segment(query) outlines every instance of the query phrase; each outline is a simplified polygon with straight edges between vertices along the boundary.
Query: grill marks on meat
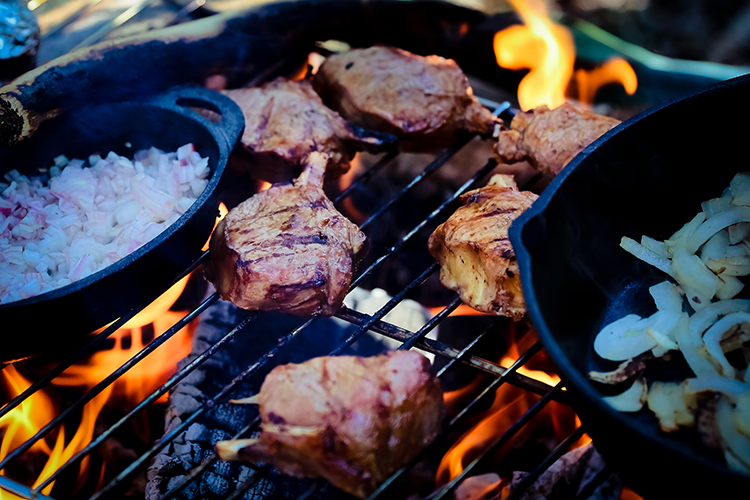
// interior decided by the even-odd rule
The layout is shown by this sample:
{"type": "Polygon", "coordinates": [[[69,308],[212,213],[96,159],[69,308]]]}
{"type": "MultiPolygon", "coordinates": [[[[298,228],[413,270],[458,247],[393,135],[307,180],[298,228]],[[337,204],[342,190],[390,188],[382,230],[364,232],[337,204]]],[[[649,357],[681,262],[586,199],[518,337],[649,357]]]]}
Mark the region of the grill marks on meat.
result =
{"type": "Polygon", "coordinates": [[[235,156],[240,164],[251,170],[259,177],[271,182],[287,181],[298,174],[300,166],[304,164],[311,153],[319,152],[328,155],[328,172],[333,175],[339,175],[347,171],[356,152],[364,150],[376,151],[393,142],[394,138],[379,134],[373,134],[350,124],[336,112],[325,106],[308,81],[293,81],[283,78],[278,78],[260,87],[228,90],[222,92],[241,106],[245,120],[245,129],[241,140],[242,146],[235,156]]]}
{"type": "Polygon", "coordinates": [[[368,358],[353,356],[319,357],[300,364],[291,364],[274,368],[266,378],[255,401],[259,404],[262,421],[260,438],[217,442],[217,452],[222,459],[269,462],[283,473],[298,477],[322,477],[341,489],[362,498],[370,494],[398,468],[414,459],[439,434],[444,414],[442,391],[439,380],[431,374],[429,360],[415,351],[397,351],[368,358]]]}
{"type": "Polygon", "coordinates": [[[537,199],[537,195],[527,191],[519,191],[511,175],[498,174],[493,176],[487,186],[466,193],[460,197],[464,205],[435,230],[428,240],[428,249],[441,265],[440,279],[444,286],[458,292],[462,301],[478,311],[510,317],[517,321],[523,317],[526,311],[521,288],[517,259],[508,237],[508,229],[513,221],[537,199]]]}
{"type": "Polygon", "coordinates": [[[223,298],[242,308],[252,310],[279,310],[300,315],[320,314],[331,315],[340,307],[350,285],[354,265],[365,255],[366,237],[358,228],[335,209],[321,187],[327,159],[324,154],[312,153],[303,174],[292,184],[276,185],[255,195],[231,210],[219,224],[212,235],[206,275],[223,298]]]}
{"type": "Polygon", "coordinates": [[[477,133],[488,136],[494,132],[495,125],[501,123],[476,99],[466,77],[455,61],[434,55],[423,57],[397,48],[377,47],[358,49],[328,57],[321,66],[313,81],[313,85],[325,102],[348,120],[369,128],[396,135],[402,150],[433,150],[452,144],[460,132],[477,133]]]}
{"type": "Polygon", "coordinates": [[[575,156],[587,146],[606,132],[620,123],[617,119],[597,114],[588,110],[579,108],[568,103],[551,110],[544,105],[530,111],[517,113],[511,123],[511,129],[500,132],[495,149],[498,159],[505,163],[513,163],[521,161],[528,161],[541,171],[548,171],[556,175],[575,156]]]}

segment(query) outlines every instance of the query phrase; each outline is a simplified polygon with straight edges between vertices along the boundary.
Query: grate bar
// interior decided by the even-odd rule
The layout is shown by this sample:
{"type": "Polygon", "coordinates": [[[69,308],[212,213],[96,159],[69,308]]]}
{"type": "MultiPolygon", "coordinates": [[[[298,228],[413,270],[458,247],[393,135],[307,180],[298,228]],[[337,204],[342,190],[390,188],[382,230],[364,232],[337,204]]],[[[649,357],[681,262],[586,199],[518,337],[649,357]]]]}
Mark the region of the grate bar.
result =
{"type": "MultiPolygon", "coordinates": [[[[219,459],[215,449],[210,456],[205,458],[201,464],[191,470],[186,476],[184,480],[165,493],[161,500],[166,500],[173,497],[175,495],[199,476],[209,467],[219,459]]],[[[262,421],[259,415],[251,422],[234,435],[231,439],[239,439],[262,421]]],[[[250,463],[246,464],[251,468],[255,468],[255,464],[250,463]]]]}
{"type": "MultiPolygon", "coordinates": [[[[50,383],[55,378],[74,364],[93,352],[96,348],[113,333],[120,328],[148,304],[141,304],[107,327],[99,334],[63,361],[59,363],[36,382],[0,409],[0,418],[15,408],[33,394],[50,383]]],[[[194,271],[203,261],[207,256],[207,252],[204,252],[196,261],[178,276],[173,285],[194,271]]],[[[153,297],[148,303],[152,302],[158,297],[153,297]]]]}
{"type": "Polygon", "coordinates": [[[499,437],[479,456],[470,463],[452,480],[437,491],[431,500],[439,500],[446,497],[449,494],[461,483],[484,457],[500,448],[503,445],[525,425],[528,421],[540,412],[552,399],[553,394],[562,389],[562,383],[559,383],[553,388],[527,411],[522,417],[511,426],[499,437]]]}
{"type": "Polygon", "coordinates": [[[313,316],[303,324],[277,342],[273,348],[268,351],[228,384],[217,394],[212,398],[203,402],[200,407],[177,427],[157,441],[150,450],[137,459],[93,496],[91,500],[98,499],[110,491],[121,482],[128,477],[143,464],[155,456],[158,451],[175,438],[199,417],[232,391],[241,382],[250,375],[263,366],[283,347],[287,345],[293,338],[310,325],[316,321],[318,317],[313,316]]]}
{"type": "MultiPolygon", "coordinates": [[[[459,350],[441,342],[427,338],[423,338],[415,344],[418,349],[451,359],[456,358],[461,354],[459,350]]],[[[518,387],[540,395],[546,394],[552,387],[545,383],[520,374],[513,374],[509,382],[518,387]]],[[[408,340],[412,333],[397,326],[381,321],[373,323],[370,329],[378,333],[403,343],[408,340]]],[[[463,363],[495,376],[503,375],[508,369],[477,356],[471,354],[460,360],[463,363]]],[[[354,324],[359,324],[366,321],[370,316],[348,308],[344,306],[335,316],[339,318],[354,324]]],[[[554,399],[558,402],[568,404],[565,393],[555,395],[554,399]]]]}
{"type": "Polygon", "coordinates": [[[417,332],[413,335],[398,348],[398,350],[408,350],[412,348],[416,342],[423,338],[439,324],[444,318],[448,316],[462,304],[460,297],[457,297],[442,310],[432,318],[417,332]]]}
{"type": "Polygon", "coordinates": [[[389,209],[398,201],[402,199],[413,187],[438,169],[442,166],[470,141],[473,137],[469,136],[460,140],[457,144],[447,149],[441,153],[419,174],[410,181],[396,196],[392,198],[384,205],[377,210],[373,215],[360,225],[360,229],[363,230],[373,222],[381,215],[389,209]]]}
{"type": "Polygon", "coordinates": [[[351,288],[356,287],[378,267],[386,260],[396,253],[415,235],[431,221],[441,213],[465,192],[497,166],[496,160],[491,159],[467,181],[447,200],[424,219],[407,234],[403,237],[393,246],[389,248],[352,282],[351,288]]]}
{"type": "Polygon", "coordinates": [[[397,156],[398,152],[396,149],[388,152],[368,169],[359,177],[347,186],[332,202],[335,204],[339,202],[351,194],[352,192],[363,184],[367,183],[371,178],[397,156]]]}
{"type": "MultiPolygon", "coordinates": [[[[523,354],[519,358],[503,375],[499,375],[493,382],[478,395],[457,415],[452,419],[437,439],[424,450],[419,455],[415,460],[399,469],[386,480],[367,500],[374,500],[394,485],[399,478],[412,467],[435,449],[441,439],[451,434],[465,419],[468,415],[470,409],[474,407],[481,402],[490,394],[494,393],[497,388],[515,374],[518,368],[523,365],[535,355],[539,350],[535,345],[523,354]]],[[[461,352],[458,357],[452,359],[451,361],[457,360],[461,357],[468,355],[469,351],[476,345],[477,341],[490,331],[494,325],[490,325],[471,343],[465,348],[461,352]]],[[[438,376],[445,374],[454,364],[448,364],[439,371],[438,376]]]]}
{"type": "Polygon", "coordinates": [[[430,277],[439,267],[438,262],[434,262],[414,280],[405,287],[387,303],[372,316],[359,325],[359,328],[337,346],[330,354],[333,355],[339,355],[367,331],[368,331],[373,324],[380,319],[397,306],[408,292],[420,285],[430,277]]]}
{"type": "Polygon", "coordinates": [[[514,500],[519,498],[526,490],[532,486],[542,473],[546,470],[570,448],[574,443],[580,439],[583,434],[583,428],[578,426],[568,438],[557,446],[529,475],[525,477],[509,495],[505,500],[514,500]]]}
{"type": "MultiPolygon", "coordinates": [[[[206,361],[220,348],[234,338],[236,334],[260,315],[256,313],[245,318],[233,329],[179,371],[172,375],[168,381],[152,393],[117,422],[73,456],[42,483],[34,489],[35,492],[43,490],[46,486],[56,479],[59,474],[68,467],[78,462],[91,452],[96,447],[111,436],[120,427],[134,418],[137,414],[159,398],[206,361]]],[[[200,312],[204,311],[219,300],[219,293],[214,293],[199,306],[200,312]]]]}
{"type": "Polygon", "coordinates": [[[172,327],[154,340],[112,373],[86,393],[77,401],[67,408],[30,438],[6,456],[0,463],[0,469],[4,468],[8,463],[27,451],[32,446],[65,420],[72,412],[82,407],[131,368],[141,361],[149,354],[168,340],[191,321],[196,318],[201,311],[193,310],[181,319],[172,327]]]}

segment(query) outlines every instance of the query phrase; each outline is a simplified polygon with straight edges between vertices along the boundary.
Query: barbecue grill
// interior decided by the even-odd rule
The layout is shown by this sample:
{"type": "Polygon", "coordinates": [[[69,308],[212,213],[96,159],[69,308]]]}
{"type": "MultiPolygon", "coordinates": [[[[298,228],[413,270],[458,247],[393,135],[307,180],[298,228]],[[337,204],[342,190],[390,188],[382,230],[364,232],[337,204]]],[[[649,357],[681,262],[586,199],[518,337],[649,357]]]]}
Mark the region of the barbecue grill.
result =
{"type": "MultiPolygon", "coordinates": [[[[489,376],[490,382],[450,420],[443,434],[416,460],[395,473],[370,498],[398,498],[405,477],[422,458],[450,446],[450,435],[486,402],[500,386],[507,383],[539,396],[538,401],[504,433],[486,446],[485,451],[464,467],[462,473],[430,495],[432,499],[449,498],[460,482],[480,470],[483,462],[526,427],[552,400],[564,404],[568,401],[562,383],[552,386],[518,373],[542,348],[538,342],[519,356],[511,366],[502,366],[481,354],[479,349],[496,328],[507,328],[508,319],[496,318],[487,329],[463,332],[469,338],[466,347],[459,348],[445,341],[427,337],[462,304],[456,294],[421,328],[413,332],[385,321],[384,317],[440,271],[438,264],[427,262],[405,286],[395,292],[387,303],[373,314],[367,314],[344,306],[335,316],[355,327],[329,354],[340,354],[369,331],[399,343],[398,349],[417,349],[434,355],[445,362],[438,372],[438,377],[444,378],[460,365],[489,376]]],[[[253,313],[225,332],[219,340],[174,373],[168,382],[149,395],[34,488],[0,475],[0,488],[24,498],[54,498],[41,493],[46,487],[95,453],[106,442],[238,336],[263,314],[253,313]]],[[[319,318],[310,318],[294,329],[278,332],[278,342],[256,359],[248,360],[247,366],[229,383],[206,399],[187,419],[160,438],[144,453],[120,470],[92,495],[92,499],[113,497],[163,449],[194,422],[234,396],[239,385],[264,367],[296,338],[303,335],[319,318]]],[[[351,289],[365,283],[387,263],[408,251],[410,245],[418,244],[424,247],[432,228],[453,213],[461,194],[483,185],[497,164],[493,158],[485,162],[466,166],[468,178],[432,207],[430,213],[384,249],[373,248],[366,263],[355,276],[351,289]]],[[[6,469],[90,401],[139,363],[147,363],[151,354],[158,349],[169,349],[168,340],[220,300],[215,292],[200,302],[170,328],[61,412],[31,438],[0,460],[0,472],[6,469]]],[[[0,410],[0,418],[22,404],[34,393],[47,386],[64,371],[107,343],[112,334],[140,311],[137,307],[78,347],[0,410]]],[[[434,155],[426,167],[380,206],[359,226],[366,233],[381,222],[384,215],[397,209],[422,182],[435,175],[463,148],[472,147],[471,138],[466,138],[434,155]]],[[[520,498],[528,487],[583,435],[585,429],[579,427],[556,446],[513,491],[510,498],[520,498]]],[[[396,160],[396,153],[386,153],[333,199],[338,208],[396,160]]],[[[249,25],[283,25],[290,12],[295,12],[294,19],[299,21],[304,6],[271,6],[256,10],[246,18],[249,25]]],[[[288,57],[252,71],[252,82],[257,83],[287,73],[298,66],[297,52],[288,57]]],[[[368,8],[380,19],[398,11],[405,16],[422,11],[428,6],[419,2],[373,2],[368,8]]],[[[516,102],[496,100],[504,91],[488,87],[491,99],[483,98],[481,88],[474,86],[481,101],[498,116],[508,119],[516,102]]],[[[441,12],[431,14],[430,22],[437,24],[441,17],[456,14],[467,22],[478,24],[485,18],[476,12],[428,1],[441,12]]],[[[175,498],[218,460],[215,455],[190,471],[182,482],[173,486],[163,498],[175,498]]],[[[494,68],[490,70],[477,65],[463,65],[460,57],[455,57],[467,73],[490,78],[490,72],[511,87],[519,76],[494,68]]],[[[264,466],[252,465],[254,473],[227,498],[239,498],[268,472],[264,466]]],[[[585,499],[615,472],[605,467],[578,496],[585,499]]],[[[326,498],[324,483],[317,481],[300,498],[326,498]]],[[[442,40],[430,40],[436,52],[448,56],[461,55],[442,40]]],[[[202,2],[193,2],[173,10],[174,22],[180,21],[202,2]]],[[[249,422],[234,438],[249,437],[261,422],[259,418],[249,422]]],[[[184,271],[178,280],[201,268],[207,257],[205,252],[195,263],[184,271]]],[[[522,189],[541,190],[546,180],[534,177],[522,189]]],[[[400,37],[390,33],[382,33],[384,41],[392,42],[400,37]]],[[[411,31],[409,38],[432,34],[411,31]]],[[[337,19],[344,20],[350,12],[343,11],[337,19]]],[[[462,50],[480,50],[476,45],[462,50]]],[[[316,14],[317,19],[331,13],[316,14]]]]}

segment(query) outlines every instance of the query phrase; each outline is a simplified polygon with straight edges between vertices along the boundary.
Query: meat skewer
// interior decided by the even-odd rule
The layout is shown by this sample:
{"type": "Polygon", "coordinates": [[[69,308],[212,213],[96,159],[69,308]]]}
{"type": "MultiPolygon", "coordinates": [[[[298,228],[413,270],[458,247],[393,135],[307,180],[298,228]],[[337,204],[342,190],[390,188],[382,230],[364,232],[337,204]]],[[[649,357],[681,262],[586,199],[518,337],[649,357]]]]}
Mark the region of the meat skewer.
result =
{"type": "Polygon", "coordinates": [[[297,477],[322,477],[346,492],[365,498],[401,466],[413,460],[439,434],[444,414],[442,391],[439,380],[430,373],[430,362],[422,355],[413,351],[395,351],[367,358],[356,356],[331,356],[315,358],[300,364],[290,364],[276,367],[269,373],[256,397],[238,402],[259,404],[262,422],[260,436],[256,439],[221,441],[216,446],[219,457],[224,460],[241,460],[270,463],[283,473],[297,477]]]}
{"type": "Polygon", "coordinates": [[[424,151],[439,149],[453,143],[460,133],[478,133],[487,137],[502,123],[476,99],[465,75],[455,61],[434,55],[424,57],[397,48],[377,46],[333,55],[323,62],[313,80],[314,89],[323,97],[323,101],[349,120],[362,126],[397,136],[401,150],[424,151]]]}
{"type": "Polygon", "coordinates": [[[499,161],[509,164],[527,160],[540,171],[549,172],[555,175],[575,156],[587,146],[602,135],[620,123],[617,119],[595,113],[586,109],[580,108],[566,102],[551,110],[545,105],[526,112],[518,112],[512,120],[510,130],[504,130],[499,133],[495,149],[499,161]]]}
{"type": "Polygon", "coordinates": [[[244,88],[222,91],[239,105],[245,118],[245,129],[238,148],[233,156],[233,165],[250,171],[257,177],[270,182],[288,181],[297,175],[311,153],[317,151],[328,156],[327,171],[329,175],[340,175],[349,170],[351,161],[357,151],[365,150],[374,152],[384,149],[395,141],[394,137],[364,130],[349,123],[336,112],[325,106],[308,80],[294,81],[283,78],[278,78],[260,87],[244,88]]]}
{"type": "Polygon", "coordinates": [[[487,186],[463,194],[460,199],[464,204],[432,233],[428,241],[428,249],[441,265],[440,278],[442,285],[457,292],[464,303],[479,311],[509,317],[517,321],[523,318],[526,311],[522,293],[517,259],[508,237],[508,229],[514,220],[537,199],[537,195],[528,191],[519,191],[512,176],[503,174],[493,176],[487,186]]]}
{"type": "Polygon", "coordinates": [[[350,285],[354,267],[366,252],[366,236],[352,223],[336,210],[321,188],[328,158],[323,154],[316,152],[310,155],[304,171],[293,184],[274,185],[233,208],[217,226],[211,238],[206,277],[212,282],[223,299],[228,300],[241,308],[252,310],[279,310],[300,315],[320,314],[331,315],[340,307],[350,285]]]}

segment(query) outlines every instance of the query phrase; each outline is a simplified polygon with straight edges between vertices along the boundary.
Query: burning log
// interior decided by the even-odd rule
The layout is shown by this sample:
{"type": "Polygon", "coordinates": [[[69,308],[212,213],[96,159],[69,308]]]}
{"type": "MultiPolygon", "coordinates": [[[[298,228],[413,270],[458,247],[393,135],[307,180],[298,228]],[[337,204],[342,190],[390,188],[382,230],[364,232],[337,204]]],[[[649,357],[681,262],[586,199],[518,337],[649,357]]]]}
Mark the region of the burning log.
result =
{"type": "MultiPolygon", "coordinates": [[[[605,468],[606,464],[591,443],[587,445],[570,451],[561,457],[529,487],[525,491],[519,499],[526,500],[551,500],[577,497],[602,474],[605,468]]],[[[612,474],[596,487],[589,498],[604,500],[608,499],[615,500],[620,498],[623,486],[621,481],[617,475],[612,474]]],[[[509,487],[511,492],[516,488],[522,485],[528,473],[516,470],[513,474],[509,487]]]]}

